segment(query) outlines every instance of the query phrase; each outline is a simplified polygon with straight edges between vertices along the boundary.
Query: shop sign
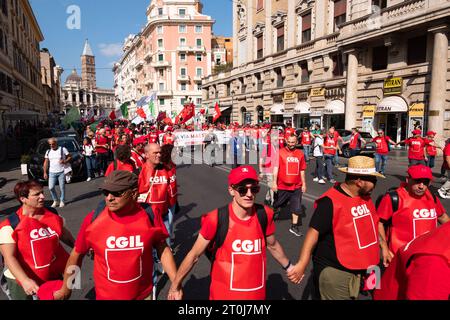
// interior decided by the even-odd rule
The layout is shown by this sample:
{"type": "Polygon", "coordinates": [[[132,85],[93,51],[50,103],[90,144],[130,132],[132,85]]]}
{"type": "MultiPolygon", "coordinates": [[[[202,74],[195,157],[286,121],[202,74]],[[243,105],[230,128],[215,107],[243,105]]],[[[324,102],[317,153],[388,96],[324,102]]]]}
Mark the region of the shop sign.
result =
{"type": "Polygon", "coordinates": [[[310,117],[321,117],[323,115],[322,111],[318,110],[312,110],[310,114],[310,117]]]}
{"type": "Polygon", "coordinates": [[[266,119],[270,119],[271,118],[271,114],[270,110],[268,111],[264,111],[264,118],[266,119]]]}
{"type": "Polygon", "coordinates": [[[296,93],[294,92],[285,92],[284,95],[284,100],[291,100],[295,99],[296,95],[296,93]]]}
{"type": "Polygon", "coordinates": [[[325,88],[314,88],[312,89],[311,90],[311,97],[317,97],[324,96],[325,94],[325,90],[326,92],[325,88]]]}
{"type": "Polygon", "coordinates": [[[373,118],[375,115],[375,106],[364,106],[363,109],[363,118],[373,118]]]}
{"type": "Polygon", "coordinates": [[[400,94],[402,93],[403,83],[403,78],[399,77],[395,78],[393,78],[385,79],[384,84],[384,93],[385,95],[396,94],[400,94]]]}
{"type": "Polygon", "coordinates": [[[410,107],[409,114],[410,117],[423,117],[425,113],[425,105],[422,103],[417,103],[415,104],[414,104],[410,107]]]}
{"type": "Polygon", "coordinates": [[[339,99],[344,97],[345,95],[344,89],[342,88],[332,88],[330,89],[326,89],[325,96],[326,99],[339,99]]]}

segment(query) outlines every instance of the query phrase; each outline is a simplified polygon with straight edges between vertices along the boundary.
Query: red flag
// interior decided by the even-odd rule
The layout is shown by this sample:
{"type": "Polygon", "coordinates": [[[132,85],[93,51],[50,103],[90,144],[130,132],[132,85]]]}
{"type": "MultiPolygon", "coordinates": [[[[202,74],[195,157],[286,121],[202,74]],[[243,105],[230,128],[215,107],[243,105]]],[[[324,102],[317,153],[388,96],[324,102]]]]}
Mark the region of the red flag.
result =
{"type": "Polygon", "coordinates": [[[143,108],[138,108],[136,112],[138,116],[139,116],[144,119],[148,119],[147,118],[145,111],[144,112],[143,108]]]}
{"type": "Polygon", "coordinates": [[[117,117],[115,113],[115,111],[112,111],[109,116],[109,117],[111,120],[115,120],[117,117]]]}
{"type": "Polygon", "coordinates": [[[216,101],[215,110],[213,121],[214,124],[222,115],[220,108],[218,103],[216,101]]]}
{"type": "Polygon", "coordinates": [[[185,105],[184,109],[181,112],[176,118],[175,120],[175,124],[184,124],[195,116],[195,105],[192,103],[188,105],[185,105]]]}
{"type": "Polygon", "coordinates": [[[164,123],[169,126],[173,126],[173,124],[172,120],[168,117],[167,117],[163,120],[163,124],[164,123]]]}
{"type": "Polygon", "coordinates": [[[205,109],[201,109],[200,112],[200,114],[204,115],[206,112],[206,110],[205,109]]]}
{"type": "Polygon", "coordinates": [[[157,122],[162,122],[166,117],[167,119],[167,115],[166,112],[160,112],[157,118],[157,122]]]}

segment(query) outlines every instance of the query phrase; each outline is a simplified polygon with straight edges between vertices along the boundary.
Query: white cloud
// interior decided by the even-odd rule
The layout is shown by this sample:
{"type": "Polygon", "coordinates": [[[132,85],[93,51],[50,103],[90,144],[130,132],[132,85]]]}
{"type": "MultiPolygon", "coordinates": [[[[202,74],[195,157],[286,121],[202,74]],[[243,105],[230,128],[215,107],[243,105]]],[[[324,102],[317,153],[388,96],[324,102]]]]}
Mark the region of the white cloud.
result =
{"type": "Polygon", "coordinates": [[[121,56],[123,52],[122,49],[122,44],[120,43],[113,43],[109,44],[101,43],[99,46],[101,54],[107,57],[117,57],[121,56]]]}

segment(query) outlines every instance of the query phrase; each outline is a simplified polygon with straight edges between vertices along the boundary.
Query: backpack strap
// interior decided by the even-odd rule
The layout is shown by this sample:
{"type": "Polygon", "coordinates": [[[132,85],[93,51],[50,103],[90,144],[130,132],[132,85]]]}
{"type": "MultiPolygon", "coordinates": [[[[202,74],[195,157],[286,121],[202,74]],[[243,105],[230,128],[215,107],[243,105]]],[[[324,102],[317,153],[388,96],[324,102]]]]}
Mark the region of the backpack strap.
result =
{"type": "Polygon", "coordinates": [[[7,218],[13,230],[15,230],[20,222],[20,219],[17,213],[18,212],[13,212],[15,213],[10,214],[7,218]]]}
{"type": "Polygon", "coordinates": [[[229,213],[228,206],[226,206],[218,209],[217,217],[217,227],[215,236],[213,241],[210,243],[209,250],[205,251],[206,255],[212,264],[214,262],[217,251],[223,244],[226,238],[228,232],[229,224],[229,213]]]}
{"type": "Polygon", "coordinates": [[[152,226],[154,226],[154,213],[150,204],[146,203],[140,203],[141,206],[145,211],[150,221],[152,226]]]}
{"type": "Polygon", "coordinates": [[[389,191],[388,194],[390,197],[392,205],[392,209],[394,213],[399,210],[399,196],[397,191],[395,190],[391,191],[389,191]]]}
{"type": "Polygon", "coordinates": [[[267,234],[266,234],[268,222],[268,219],[266,211],[264,206],[259,204],[257,204],[255,205],[257,217],[263,233],[264,237],[264,241],[266,241],[267,234]]]}
{"type": "Polygon", "coordinates": [[[91,221],[91,224],[96,220],[101,213],[102,213],[106,206],[106,201],[104,200],[102,200],[98,205],[94,212],[94,214],[91,221]]]}
{"type": "Polygon", "coordinates": [[[117,159],[114,159],[113,163],[114,171],[116,171],[118,166],[117,159]]]}

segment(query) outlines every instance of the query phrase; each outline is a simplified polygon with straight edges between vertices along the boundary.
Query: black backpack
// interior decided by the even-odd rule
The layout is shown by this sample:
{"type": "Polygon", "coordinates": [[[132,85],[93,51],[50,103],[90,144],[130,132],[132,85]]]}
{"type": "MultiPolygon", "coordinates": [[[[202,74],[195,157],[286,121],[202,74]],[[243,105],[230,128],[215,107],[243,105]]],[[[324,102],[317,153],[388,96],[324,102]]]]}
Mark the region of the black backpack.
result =
{"type": "MultiPolygon", "coordinates": [[[[17,212],[14,212],[8,216],[7,217],[6,219],[8,220],[13,230],[15,230],[20,222],[20,220],[19,216],[17,212]]],[[[59,215],[56,209],[52,208],[49,208],[45,207],[45,209],[57,215],[59,215]]]]}
{"type": "MultiPolygon", "coordinates": [[[[150,221],[152,226],[154,226],[154,213],[150,204],[145,203],[141,203],[139,204],[145,211],[150,221]]],[[[91,222],[91,224],[94,222],[103,211],[106,207],[106,203],[105,200],[102,200],[98,205],[95,211],[94,212],[91,222]]]]}
{"type": "MultiPolygon", "coordinates": [[[[392,212],[395,213],[399,208],[399,198],[397,190],[399,188],[390,188],[387,193],[378,197],[375,204],[377,209],[378,209],[381,202],[385,195],[389,195],[391,200],[392,206],[392,212]]],[[[430,191],[430,192],[432,195],[435,203],[437,202],[437,198],[435,194],[434,193],[430,191]]]]}
{"type": "MultiPolygon", "coordinates": [[[[210,243],[205,253],[205,254],[212,264],[214,262],[217,251],[224,243],[227,236],[228,231],[229,227],[229,213],[228,206],[226,206],[218,209],[218,217],[217,228],[214,240],[210,243]]],[[[266,237],[266,231],[268,223],[267,213],[266,212],[264,206],[256,204],[256,213],[259,223],[264,234],[266,237]]]]}

